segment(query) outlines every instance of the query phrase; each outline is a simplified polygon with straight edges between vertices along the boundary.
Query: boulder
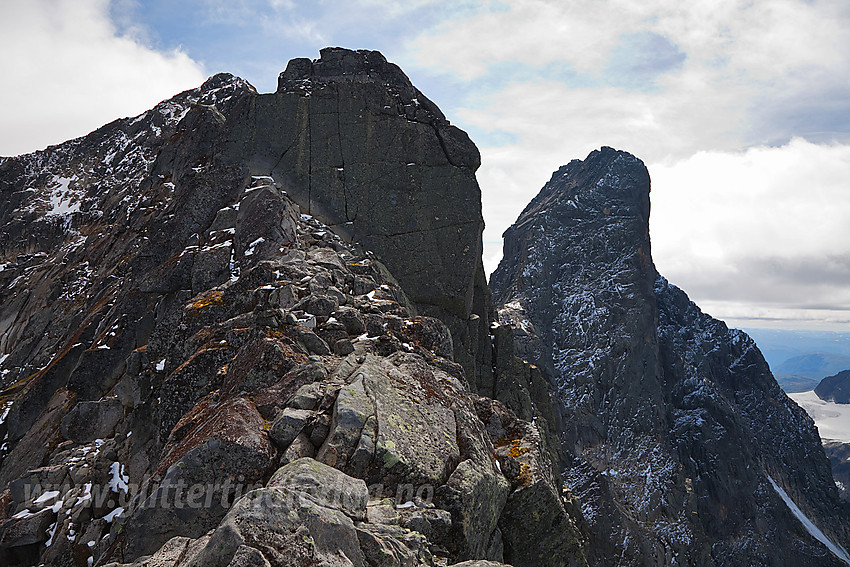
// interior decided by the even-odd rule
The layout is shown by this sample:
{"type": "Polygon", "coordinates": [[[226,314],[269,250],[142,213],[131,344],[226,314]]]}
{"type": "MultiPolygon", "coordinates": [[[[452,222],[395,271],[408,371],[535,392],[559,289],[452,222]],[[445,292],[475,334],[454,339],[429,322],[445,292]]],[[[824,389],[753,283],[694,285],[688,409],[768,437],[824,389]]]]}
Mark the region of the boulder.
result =
{"type": "Polygon", "coordinates": [[[303,497],[311,498],[321,505],[339,510],[355,520],[365,520],[368,491],[364,480],[353,478],[336,469],[310,458],[301,458],[278,469],[266,485],[270,487],[281,487],[298,493],[303,497]]]}
{"type": "MultiPolygon", "coordinates": [[[[501,557],[495,557],[493,539],[498,527],[498,523],[509,494],[510,486],[504,477],[476,463],[470,458],[459,464],[445,485],[440,487],[436,493],[436,503],[440,508],[450,511],[452,515],[452,526],[451,551],[458,557],[463,559],[473,557],[501,560],[501,557]]],[[[502,547],[500,541],[495,548],[502,547]]]]}
{"type": "Polygon", "coordinates": [[[229,508],[233,499],[258,486],[271,467],[275,451],[263,429],[264,421],[252,404],[239,397],[217,405],[206,397],[176,426],[181,432],[165,449],[159,465],[162,477],[154,477],[144,492],[148,497],[136,501],[127,514],[123,552],[127,560],[155,552],[163,543],[176,536],[198,538],[217,525],[229,508]]]}
{"type": "Polygon", "coordinates": [[[290,445],[306,426],[308,419],[312,416],[312,412],[308,410],[289,408],[285,408],[278,416],[273,423],[269,431],[269,436],[277,445],[280,449],[286,449],[290,445]]]}
{"type": "Polygon", "coordinates": [[[253,491],[239,499],[210,537],[208,544],[189,565],[193,567],[227,567],[245,547],[261,550],[272,564],[296,567],[305,567],[321,564],[337,565],[341,567],[366,567],[366,561],[360,548],[354,524],[351,519],[339,510],[321,505],[314,499],[286,488],[272,487],[253,491]]]}
{"type": "Polygon", "coordinates": [[[398,526],[381,524],[377,525],[358,523],[356,529],[360,546],[370,567],[415,567],[433,564],[433,559],[426,538],[420,534],[398,526]]]}
{"type": "Polygon", "coordinates": [[[317,459],[330,465],[345,470],[349,460],[357,449],[368,419],[375,414],[374,402],[366,392],[362,375],[352,383],[342,388],[338,392],[329,434],[317,455],[317,459]]]}
{"type": "Polygon", "coordinates": [[[56,513],[49,509],[45,509],[35,513],[24,513],[21,517],[7,521],[0,528],[0,550],[23,547],[47,541],[49,537],[48,527],[56,521],[56,513]]]}
{"type": "Polygon", "coordinates": [[[284,465],[304,457],[308,457],[312,458],[316,457],[316,449],[309,437],[302,431],[284,451],[280,458],[280,464],[284,465]]]}
{"type": "Polygon", "coordinates": [[[263,260],[277,256],[297,240],[295,219],[297,212],[291,201],[282,197],[278,189],[271,185],[249,188],[241,199],[237,217],[234,252],[243,269],[253,266],[263,260]]]}

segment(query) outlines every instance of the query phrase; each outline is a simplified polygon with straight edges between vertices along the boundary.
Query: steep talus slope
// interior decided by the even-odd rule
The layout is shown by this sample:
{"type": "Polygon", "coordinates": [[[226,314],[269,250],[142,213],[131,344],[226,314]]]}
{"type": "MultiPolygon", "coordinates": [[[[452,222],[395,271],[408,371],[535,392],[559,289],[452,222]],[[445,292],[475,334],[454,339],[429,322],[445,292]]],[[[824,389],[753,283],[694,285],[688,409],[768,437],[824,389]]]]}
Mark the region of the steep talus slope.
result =
{"type": "Polygon", "coordinates": [[[781,499],[780,490],[822,531],[823,540],[848,546],[847,509],[839,504],[828,464],[812,421],[781,392],[752,340],[704,314],[682,292],[658,276],[651,259],[649,236],[649,176],[640,159],[605,147],[559,169],[505,234],[505,257],[490,281],[502,323],[510,323],[524,356],[543,367],[557,391],[554,404],[560,413],[564,476],[570,489],[581,499],[589,540],[589,562],[600,565],[836,565],[844,563],[812,536],[781,499]]]}
{"type": "Polygon", "coordinates": [[[0,163],[0,294],[0,436],[0,563],[11,565],[443,565],[469,559],[469,567],[507,559],[514,565],[584,565],[584,539],[575,524],[575,503],[564,490],[549,451],[553,419],[535,420],[534,405],[548,395],[536,369],[514,357],[508,329],[495,327],[496,353],[491,350],[489,293],[483,283],[480,254],[481,216],[476,147],[378,53],[329,49],[317,61],[295,60],[282,75],[279,92],[262,96],[241,79],[221,74],[137,117],[116,121],[83,138],[0,163]],[[482,396],[498,390],[505,402],[482,396]]]}

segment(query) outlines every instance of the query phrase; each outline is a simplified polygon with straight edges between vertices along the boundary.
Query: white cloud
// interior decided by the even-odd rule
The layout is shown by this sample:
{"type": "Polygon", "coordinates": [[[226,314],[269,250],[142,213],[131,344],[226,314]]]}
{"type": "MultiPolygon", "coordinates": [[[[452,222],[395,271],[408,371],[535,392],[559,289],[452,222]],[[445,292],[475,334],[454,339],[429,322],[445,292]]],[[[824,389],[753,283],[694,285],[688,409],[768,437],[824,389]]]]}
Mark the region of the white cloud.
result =
{"type": "Polygon", "coordinates": [[[108,0],[34,0],[25,2],[3,2],[0,6],[0,71],[5,86],[0,93],[0,155],[13,155],[32,151],[85,134],[114,119],[139,113],[180,91],[197,86],[204,80],[205,73],[199,64],[180,51],[161,53],[140,44],[137,35],[120,37],[110,17],[108,0]]]}
{"type": "Polygon", "coordinates": [[[412,45],[421,64],[472,79],[487,74],[491,65],[507,61],[539,68],[553,62],[565,62],[580,72],[598,73],[602,71],[611,50],[623,35],[643,30],[664,35],[684,49],[693,64],[725,70],[730,79],[739,79],[735,75],[746,71],[745,81],[783,77],[790,71],[808,66],[821,67],[847,66],[847,56],[837,47],[848,43],[850,32],[844,24],[848,16],[846,3],[841,0],[777,0],[753,2],[749,0],[719,0],[711,2],[671,2],[667,0],[636,2],[629,0],[514,0],[505,11],[489,11],[490,3],[482,2],[483,13],[452,21],[416,39],[412,45]]]}
{"type": "Polygon", "coordinates": [[[653,184],[651,228],[654,258],[659,271],[688,292],[692,298],[715,316],[742,321],[746,318],[799,320],[805,326],[808,319],[845,324],[850,321],[850,223],[850,193],[846,184],[850,167],[850,145],[819,145],[795,138],[783,147],[756,147],[740,152],[703,151],[679,162],[649,164],[653,184]]]}
{"type": "MultiPolygon", "coordinates": [[[[452,21],[433,32],[419,37],[413,44],[420,64],[449,72],[453,72],[467,79],[473,79],[487,74],[490,65],[507,61],[514,61],[538,67],[557,61],[566,61],[581,71],[590,71],[604,63],[608,52],[616,43],[617,35],[614,31],[618,26],[617,20],[612,20],[607,3],[591,1],[583,2],[564,2],[541,0],[516,0],[511,2],[508,10],[481,13],[458,21],[452,21]]],[[[626,10],[633,11],[627,4],[626,10]]]]}

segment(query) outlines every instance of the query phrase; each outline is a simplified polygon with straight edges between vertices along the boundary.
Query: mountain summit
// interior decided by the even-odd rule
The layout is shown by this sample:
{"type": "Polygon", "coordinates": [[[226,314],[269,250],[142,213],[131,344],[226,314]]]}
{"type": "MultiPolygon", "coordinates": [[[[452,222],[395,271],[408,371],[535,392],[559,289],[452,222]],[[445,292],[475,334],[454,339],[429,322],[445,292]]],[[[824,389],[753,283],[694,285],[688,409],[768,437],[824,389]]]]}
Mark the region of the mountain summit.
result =
{"type": "Polygon", "coordinates": [[[481,260],[481,193],[474,175],[481,159],[475,145],[378,52],[327,48],[318,60],[294,59],[280,75],[276,93],[260,94],[244,80],[222,73],[134,118],[117,120],[84,137],[23,156],[0,159],[0,564],[68,566],[431,566],[738,565],[839,565],[849,561],[846,505],[841,504],[812,421],[781,393],[752,340],[703,314],[654,270],[649,242],[649,177],[640,159],[606,147],[560,169],[506,234],[504,260],[487,287],[481,260]]]}
{"type": "Polygon", "coordinates": [[[734,565],[839,565],[850,560],[842,547],[848,540],[846,508],[839,503],[828,463],[812,420],[781,391],[751,338],[702,313],[683,292],[658,275],[651,258],[649,233],[650,177],[642,162],[628,153],[604,148],[559,169],[505,233],[505,256],[490,280],[501,322],[510,325],[525,357],[543,367],[555,391],[565,482],[580,500],[590,536],[588,555],[593,564],[734,565]]]}

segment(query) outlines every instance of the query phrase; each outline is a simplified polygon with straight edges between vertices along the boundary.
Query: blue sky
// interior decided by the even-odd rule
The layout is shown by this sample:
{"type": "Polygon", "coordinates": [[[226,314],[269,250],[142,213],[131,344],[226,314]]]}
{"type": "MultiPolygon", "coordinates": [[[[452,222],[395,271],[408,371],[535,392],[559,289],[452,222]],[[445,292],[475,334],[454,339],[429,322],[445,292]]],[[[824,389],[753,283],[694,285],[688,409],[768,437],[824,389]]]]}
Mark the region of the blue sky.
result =
{"type": "Polygon", "coordinates": [[[133,115],[221,70],[244,77],[262,92],[274,91],[278,74],[292,57],[317,57],[321,46],[379,49],[479,145],[484,162],[479,172],[485,214],[485,266],[492,271],[501,255],[501,234],[557,167],[606,144],[631,152],[646,161],[653,179],[652,251],[660,271],[683,288],[708,312],[739,326],[847,330],[850,326],[850,130],[850,4],[844,0],[720,0],[699,2],[611,0],[405,1],[188,0],[34,0],[0,3],[0,67],[5,86],[0,99],[0,155],[24,153],[83,134],[114,118],[133,115]]]}

